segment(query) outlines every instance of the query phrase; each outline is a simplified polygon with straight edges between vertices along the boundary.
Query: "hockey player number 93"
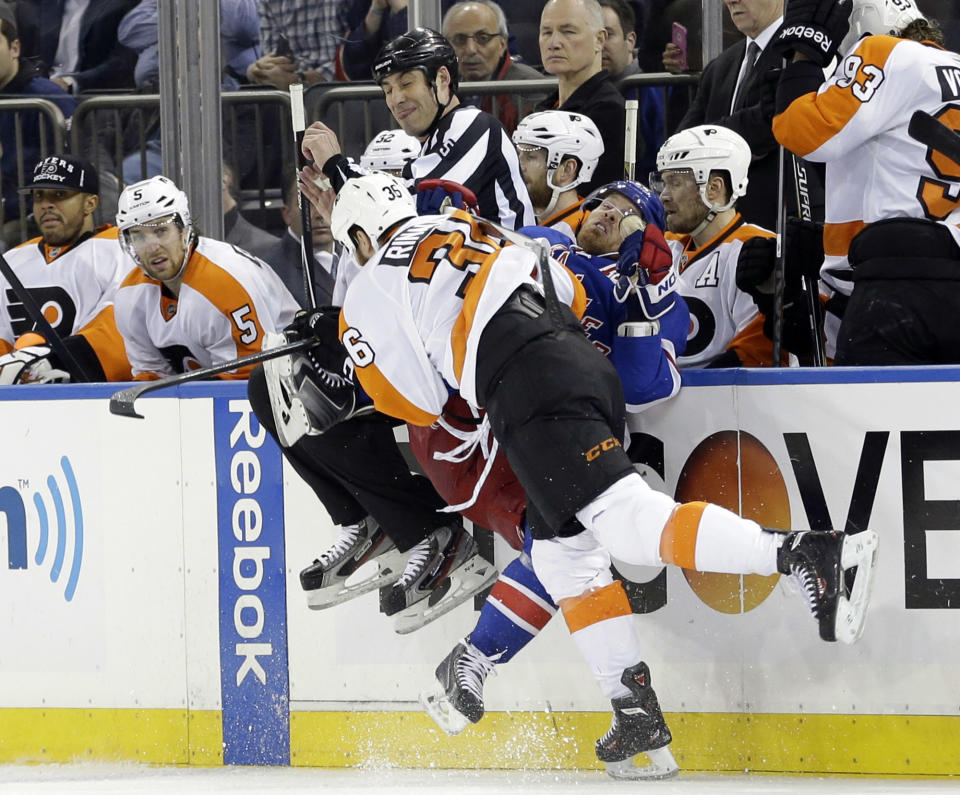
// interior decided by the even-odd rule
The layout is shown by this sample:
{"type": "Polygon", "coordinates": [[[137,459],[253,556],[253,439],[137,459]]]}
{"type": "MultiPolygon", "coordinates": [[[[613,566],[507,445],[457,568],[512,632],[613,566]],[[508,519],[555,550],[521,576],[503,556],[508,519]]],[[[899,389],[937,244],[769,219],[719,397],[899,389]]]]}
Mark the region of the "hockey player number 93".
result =
{"type": "MultiPolygon", "coordinates": [[[[928,147],[925,158],[937,176],[943,179],[921,178],[918,186],[917,195],[927,217],[933,220],[942,221],[960,206],[960,165],[933,149],[928,147]]],[[[960,130],[960,106],[949,105],[933,116],[939,121],[953,130],[960,130]]]]}

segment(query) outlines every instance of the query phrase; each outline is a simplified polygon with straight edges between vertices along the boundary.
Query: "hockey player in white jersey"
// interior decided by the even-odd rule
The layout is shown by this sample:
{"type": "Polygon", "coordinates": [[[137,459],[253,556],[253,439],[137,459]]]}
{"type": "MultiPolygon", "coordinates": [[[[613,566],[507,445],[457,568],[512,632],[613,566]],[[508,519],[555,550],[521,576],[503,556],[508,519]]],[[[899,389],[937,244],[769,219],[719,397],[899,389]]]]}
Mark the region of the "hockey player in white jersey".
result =
{"type": "MultiPolygon", "coordinates": [[[[646,679],[632,622],[596,621],[620,602],[609,571],[611,554],[633,565],[676,565],[704,571],[792,575],[805,594],[824,640],[854,642],[862,631],[877,547],[877,535],[869,531],[848,537],[835,533],[774,533],[713,504],[679,503],[649,488],[635,471],[620,442],[625,420],[624,397],[616,371],[584,336],[571,306],[583,312],[584,288],[542,249],[509,244],[468,213],[419,217],[404,185],[383,174],[350,180],[337,197],[331,221],[336,240],[355,250],[364,267],[349,289],[339,320],[340,336],[362,393],[381,411],[420,425],[436,421],[452,388],[473,406],[486,408],[493,432],[527,494],[534,568],[571,627],[594,627],[577,645],[614,707],[612,727],[598,745],[600,759],[624,762],[632,758],[646,679]]],[[[329,428],[355,411],[357,396],[341,379],[332,391],[324,421],[329,428]]],[[[342,365],[342,352],[319,336],[316,357],[334,367],[342,365]]]]}
{"type": "Polygon", "coordinates": [[[763,332],[764,320],[753,297],[737,287],[738,259],[753,239],[772,239],[776,236],[768,230],[746,223],[736,210],[737,199],[746,193],[751,151],[746,141],[737,133],[719,125],[701,125],[677,133],[667,139],[657,154],[658,171],[650,176],[651,187],[659,193],[667,214],[668,242],[673,252],[679,276],[678,290],[686,301],[691,314],[691,328],[685,353],[677,360],[681,367],[704,367],[769,366],[773,364],[772,342],[763,332]]]}
{"type": "MultiPolygon", "coordinates": [[[[121,245],[132,268],[116,295],[117,326],[124,337],[135,379],[152,379],[221,363],[260,351],[265,334],[279,332],[291,321],[299,306],[271,267],[237,247],[195,234],[186,195],[169,179],[159,176],[127,186],[119,198],[117,218],[121,245]]],[[[239,369],[220,376],[226,379],[246,379],[249,369],[239,369]]]]}
{"type": "Polygon", "coordinates": [[[96,170],[85,160],[67,155],[52,155],[38,162],[28,183],[20,189],[32,195],[33,215],[42,235],[6,252],[5,258],[28,293],[43,310],[45,318],[62,339],[74,362],[61,362],[47,341],[37,332],[20,295],[0,276],[0,358],[0,384],[76,381],[117,381],[130,379],[130,366],[114,318],[113,297],[129,267],[125,257],[117,245],[117,228],[110,226],[94,227],[94,212],[98,206],[99,180],[96,170]]]}
{"type": "Polygon", "coordinates": [[[826,305],[827,352],[837,364],[858,365],[960,363],[960,335],[956,321],[960,306],[960,166],[910,136],[909,125],[914,112],[922,109],[952,129],[960,129],[960,55],[944,50],[938,25],[925,19],[912,0],[857,0],[841,6],[823,0],[787,8],[784,31],[809,31],[823,46],[802,35],[781,35],[780,46],[790,58],[779,83],[773,133],[784,146],[807,160],[826,163],[825,256],[821,276],[830,299],[826,305]],[[838,51],[842,60],[824,83],[822,70],[838,51]]]}
{"type": "Polygon", "coordinates": [[[557,110],[549,110],[530,114],[521,120],[511,137],[518,150],[522,175],[533,205],[538,225],[550,227],[563,232],[573,243],[588,213],[582,206],[583,198],[576,190],[577,186],[587,183],[592,177],[605,146],[595,123],[585,115],[557,110]]]}
{"type": "Polygon", "coordinates": [[[421,145],[418,139],[410,135],[402,129],[394,129],[381,131],[369,142],[360,158],[360,166],[369,171],[376,170],[385,172],[399,177],[408,163],[419,156],[421,145]]]}

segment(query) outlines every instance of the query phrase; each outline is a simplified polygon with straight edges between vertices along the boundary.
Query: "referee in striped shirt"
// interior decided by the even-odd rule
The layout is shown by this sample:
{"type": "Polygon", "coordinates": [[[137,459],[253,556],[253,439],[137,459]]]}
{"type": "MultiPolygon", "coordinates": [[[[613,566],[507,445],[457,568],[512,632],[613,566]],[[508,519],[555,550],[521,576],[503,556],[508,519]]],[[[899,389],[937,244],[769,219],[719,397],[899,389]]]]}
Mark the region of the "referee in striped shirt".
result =
{"type": "MultiPolygon", "coordinates": [[[[517,153],[508,135],[495,117],[472,106],[461,105],[456,94],[458,83],[458,62],[453,48],[441,34],[428,28],[416,28],[392,40],[383,48],[374,62],[373,76],[383,90],[386,103],[401,128],[423,143],[421,154],[407,165],[403,173],[411,188],[421,180],[431,178],[447,179],[464,185],[477,195],[479,215],[514,229],[536,223],[530,199],[521,175],[517,153]]],[[[335,132],[320,122],[315,122],[305,132],[303,145],[338,192],[346,180],[363,173],[343,156],[335,132]]]]}

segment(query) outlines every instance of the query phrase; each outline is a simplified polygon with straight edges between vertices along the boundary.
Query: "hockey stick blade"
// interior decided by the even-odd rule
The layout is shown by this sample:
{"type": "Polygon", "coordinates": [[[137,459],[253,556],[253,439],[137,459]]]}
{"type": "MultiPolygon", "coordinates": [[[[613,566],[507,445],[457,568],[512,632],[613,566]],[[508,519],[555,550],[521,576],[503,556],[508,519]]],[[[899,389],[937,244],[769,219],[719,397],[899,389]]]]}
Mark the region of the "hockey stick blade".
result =
{"type": "Polygon", "coordinates": [[[143,415],[136,412],[134,405],[137,398],[147,393],[193,381],[203,379],[250,365],[258,364],[268,360],[299,351],[316,344],[315,339],[304,339],[266,350],[217,365],[188,372],[153,381],[147,381],[119,391],[112,395],[109,402],[109,409],[112,414],[142,419],[143,415]]]}
{"type": "Polygon", "coordinates": [[[916,140],[948,158],[955,163],[960,164],[960,134],[924,111],[918,110],[912,116],[908,126],[908,134],[916,140]]]}

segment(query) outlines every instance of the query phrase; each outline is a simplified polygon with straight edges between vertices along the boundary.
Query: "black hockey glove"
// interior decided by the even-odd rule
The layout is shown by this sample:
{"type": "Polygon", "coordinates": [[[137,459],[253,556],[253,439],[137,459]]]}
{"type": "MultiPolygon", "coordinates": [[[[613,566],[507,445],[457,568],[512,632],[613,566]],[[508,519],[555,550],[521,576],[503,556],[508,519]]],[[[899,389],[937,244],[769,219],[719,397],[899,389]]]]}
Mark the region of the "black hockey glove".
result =
{"type": "Polygon", "coordinates": [[[791,216],[787,219],[786,238],[786,270],[788,283],[799,283],[800,277],[805,277],[810,285],[816,285],[819,279],[820,270],[824,260],[823,224],[811,221],[806,221],[791,216]]]}
{"type": "Polygon", "coordinates": [[[774,288],[774,271],[776,259],[776,238],[754,237],[745,241],[739,254],[736,271],[736,286],[756,299],[772,296],[774,288]]]}
{"type": "Polygon", "coordinates": [[[790,60],[797,51],[821,67],[826,67],[837,53],[840,44],[848,31],[852,0],[788,0],[785,11],[783,26],[770,45],[790,60]]]}
{"type": "Polygon", "coordinates": [[[339,339],[339,307],[326,306],[310,310],[302,310],[296,314],[292,323],[283,330],[289,343],[304,339],[314,339],[317,344],[306,349],[304,354],[310,361],[314,368],[342,374],[347,354],[339,339]]]}

